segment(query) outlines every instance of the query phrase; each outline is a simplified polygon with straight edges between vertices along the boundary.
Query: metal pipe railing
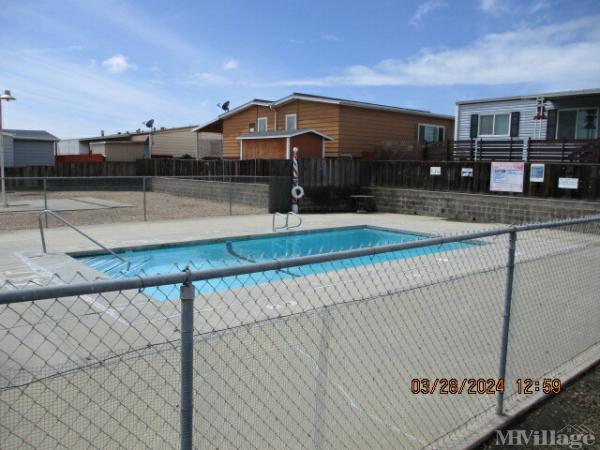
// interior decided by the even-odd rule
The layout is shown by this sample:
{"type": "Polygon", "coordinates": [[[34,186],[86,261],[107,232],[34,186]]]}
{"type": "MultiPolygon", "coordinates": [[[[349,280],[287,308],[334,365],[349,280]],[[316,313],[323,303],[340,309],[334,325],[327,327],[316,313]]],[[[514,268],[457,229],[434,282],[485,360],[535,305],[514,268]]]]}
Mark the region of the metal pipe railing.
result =
{"type": "Polygon", "coordinates": [[[47,215],[50,215],[89,240],[118,259],[127,264],[127,268],[129,269],[131,263],[129,261],[115,253],[114,251],[105,246],[82,231],[73,224],[65,219],[54,211],[46,209],[38,215],[39,228],[42,244],[43,253],[47,253],[46,241],[45,240],[44,228],[42,222],[42,216],[47,217],[47,215]]]}

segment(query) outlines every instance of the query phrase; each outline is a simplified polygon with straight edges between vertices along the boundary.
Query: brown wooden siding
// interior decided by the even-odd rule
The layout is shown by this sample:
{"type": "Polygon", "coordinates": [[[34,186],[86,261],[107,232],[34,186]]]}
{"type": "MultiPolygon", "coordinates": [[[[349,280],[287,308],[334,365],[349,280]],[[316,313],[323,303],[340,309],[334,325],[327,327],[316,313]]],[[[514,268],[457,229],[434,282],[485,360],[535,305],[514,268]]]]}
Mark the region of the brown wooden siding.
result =
{"type": "Polygon", "coordinates": [[[416,143],[418,138],[418,127],[419,123],[441,125],[446,127],[445,139],[453,139],[453,120],[403,113],[306,101],[297,100],[277,107],[277,123],[275,123],[275,114],[269,107],[255,106],[223,120],[223,154],[225,158],[239,159],[240,143],[237,137],[248,132],[248,123],[257,123],[258,117],[268,117],[268,131],[285,129],[285,114],[297,113],[297,128],[314,129],[335,139],[325,143],[325,157],[336,157],[342,154],[350,154],[359,158],[365,153],[372,152],[378,146],[384,143],[416,143]]]}
{"type": "MultiPolygon", "coordinates": [[[[285,130],[285,118],[286,114],[296,114],[297,116],[297,122],[299,117],[299,101],[295,101],[283,105],[277,108],[277,130],[285,130]]],[[[297,123],[297,127],[300,128],[298,122],[297,123]]]]}
{"type": "Polygon", "coordinates": [[[286,138],[274,138],[272,139],[243,140],[243,159],[286,159],[286,138]]]}
{"type": "MultiPolygon", "coordinates": [[[[296,101],[297,105],[297,124],[298,128],[309,129],[313,129],[329,136],[335,140],[325,142],[325,155],[334,157],[338,156],[340,147],[339,137],[340,115],[340,109],[339,105],[327,104],[305,101],[296,101]]],[[[285,114],[281,116],[284,121],[285,114]]]]}
{"type": "Polygon", "coordinates": [[[249,132],[249,123],[254,123],[257,128],[257,119],[260,117],[268,117],[268,130],[272,132],[274,125],[274,113],[268,107],[260,106],[253,106],[249,108],[223,120],[223,154],[224,158],[228,158],[239,159],[240,155],[240,142],[237,138],[241,135],[249,132]]]}
{"type": "Polygon", "coordinates": [[[371,152],[379,145],[385,142],[416,143],[418,139],[418,124],[427,124],[442,125],[446,127],[445,135],[447,139],[451,139],[453,135],[454,121],[450,119],[442,119],[425,116],[345,106],[340,106],[340,121],[339,146],[341,154],[349,154],[359,157],[365,152],[371,152]]]}
{"type": "Polygon", "coordinates": [[[300,135],[291,138],[291,148],[297,147],[299,149],[298,156],[300,158],[322,158],[322,138],[319,136],[312,133],[307,134],[300,135]]]}

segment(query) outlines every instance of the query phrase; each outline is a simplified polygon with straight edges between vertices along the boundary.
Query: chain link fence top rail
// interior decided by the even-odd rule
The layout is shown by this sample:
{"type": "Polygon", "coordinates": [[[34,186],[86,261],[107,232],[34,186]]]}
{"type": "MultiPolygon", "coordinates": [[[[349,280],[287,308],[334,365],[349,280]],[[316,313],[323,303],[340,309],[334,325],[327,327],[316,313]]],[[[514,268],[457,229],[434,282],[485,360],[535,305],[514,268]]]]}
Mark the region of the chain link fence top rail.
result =
{"type": "Polygon", "coordinates": [[[140,274],[134,278],[85,280],[80,273],[67,281],[54,276],[41,287],[4,285],[0,293],[0,448],[178,448],[182,439],[197,448],[403,448],[460,448],[497,418],[495,394],[411,393],[412,379],[497,379],[506,343],[504,414],[514,414],[532,398],[516,392],[517,378],[567,377],[600,358],[600,276],[600,216],[545,224],[529,225],[367,248],[250,264],[242,260],[231,266],[195,271],[192,263],[161,275],[140,274]],[[193,302],[179,301],[181,284],[196,291],[193,302]],[[509,262],[511,237],[517,236],[514,271],[509,262]],[[512,294],[512,309],[505,318],[508,288],[512,294]]]}

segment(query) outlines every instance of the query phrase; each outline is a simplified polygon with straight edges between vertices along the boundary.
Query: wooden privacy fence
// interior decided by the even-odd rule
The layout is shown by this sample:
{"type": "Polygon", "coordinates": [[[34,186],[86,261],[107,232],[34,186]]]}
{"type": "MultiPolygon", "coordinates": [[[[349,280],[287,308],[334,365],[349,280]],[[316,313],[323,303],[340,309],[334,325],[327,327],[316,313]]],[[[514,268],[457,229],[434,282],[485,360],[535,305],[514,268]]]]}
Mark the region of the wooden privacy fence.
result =
{"type": "MultiPolygon", "coordinates": [[[[306,189],[343,189],[356,191],[363,187],[383,186],[405,188],[480,193],[489,193],[489,186],[491,163],[486,161],[373,161],[344,158],[332,159],[300,159],[300,182],[306,189]],[[473,169],[472,176],[463,176],[462,168],[473,169]],[[439,167],[440,175],[431,175],[431,167],[439,167]]],[[[200,161],[192,160],[142,160],[135,162],[109,163],[62,163],[52,167],[8,168],[7,177],[80,176],[211,176],[240,177],[236,181],[256,181],[253,177],[291,178],[291,161],[259,160],[200,161]]],[[[529,183],[530,163],[525,163],[524,190],[523,194],[505,194],[510,195],[526,195],[540,197],[600,199],[600,164],[581,164],[554,162],[546,162],[544,182],[529,183]],[[557,186],[560,177],[578,178],[578,189],[562,189],[557,186]]]]}
{"type": "MultiPolygon", "coordinates": [[[[326,186],[332,188],[391,187],[474,193],[490,193],[491,161],[439,161],[435,162],[421,161],[371,161],[342,159],[300,161],[300,180],[302,185],[307,188],[326,186]],[[431,167],[439,168],[440,175],[432,175],[431,167]],[[464,176],[463,169],[472,169],[472,176],[464,176]]],[[[600,199],[600,164],[546,163],[545,168],[544,182],[529,182],[529,176],[531,163],[525,163],[524,182],[524,193],[513,193],[504,195],[520,195],[540,197],[586,199],[600,199]],[[578,189],[563,189],[558,187],[558,178],[578,178],[578,189]]]]}

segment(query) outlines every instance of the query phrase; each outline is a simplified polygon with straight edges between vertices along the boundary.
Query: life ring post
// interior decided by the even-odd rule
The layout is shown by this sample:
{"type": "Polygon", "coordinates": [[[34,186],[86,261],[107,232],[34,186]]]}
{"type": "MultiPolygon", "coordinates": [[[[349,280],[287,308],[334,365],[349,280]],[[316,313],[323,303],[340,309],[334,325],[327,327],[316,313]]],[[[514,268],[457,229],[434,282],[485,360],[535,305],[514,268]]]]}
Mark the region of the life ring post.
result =
{"type": "Polygon", "coordinates": [[[292,152],[292,184],[293,186],[291,191],[292,203],[292,212],[298,214],[299,210],[299,200],[304,194],[304,190],[299,184],[299,174],[298,155],[299,147],[293,147],[292,152]]]}

